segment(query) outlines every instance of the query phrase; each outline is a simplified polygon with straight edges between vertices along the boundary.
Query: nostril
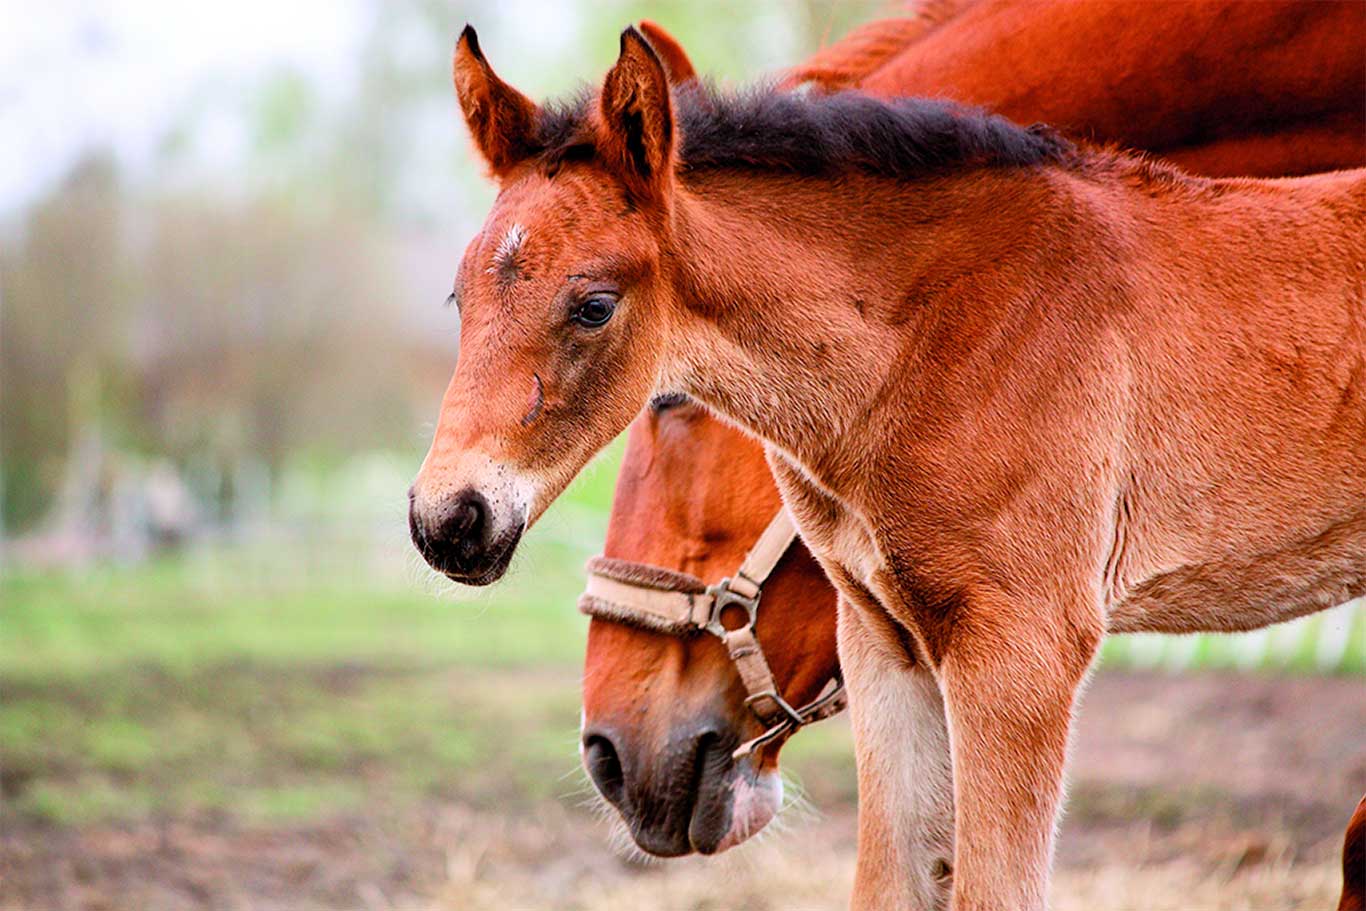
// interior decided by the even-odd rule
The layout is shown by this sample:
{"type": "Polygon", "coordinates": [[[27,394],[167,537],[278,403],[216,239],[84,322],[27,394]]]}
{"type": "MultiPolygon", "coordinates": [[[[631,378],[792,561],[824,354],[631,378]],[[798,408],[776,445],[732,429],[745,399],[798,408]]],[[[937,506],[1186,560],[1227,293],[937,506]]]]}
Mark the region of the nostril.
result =
{"type": "Polygon", "coordinates": [[[479,493],[468,489],[459,494],[453,506],[447,525],[447,539],[454,541],[468,539],[479,540],[488,522],[488,504],[479,493]]]}
{"type": "Polygon", "coordinates": [[[720,736],[717,732],[709,730],[698,736],[693,759],[692,780],[692,793],[698,794],[704,780],[709,774],[714,774],[720,770],[718,760],[724,759],[719,750],[720,736]]]}
{"type": "Polygon", "coordinates": [[[624,792],[624,774],[616,748],[608,738],[600,734],[590,734],[585,736],[583,758],[585,766],[595,785],[604,798],[615,805],[620,805],[624,792]]]}

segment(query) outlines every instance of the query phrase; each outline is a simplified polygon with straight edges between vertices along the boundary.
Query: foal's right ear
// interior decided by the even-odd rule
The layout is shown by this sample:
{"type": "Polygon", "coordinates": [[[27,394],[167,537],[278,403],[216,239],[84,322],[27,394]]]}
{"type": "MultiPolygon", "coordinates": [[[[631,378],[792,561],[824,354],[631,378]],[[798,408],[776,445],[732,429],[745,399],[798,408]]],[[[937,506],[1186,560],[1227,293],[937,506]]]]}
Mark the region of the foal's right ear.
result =
{"type": "Polygon", "coordinates": [[[599,99],[600,115],[599,150],[604,159],[626,186],[631,195],[642,201],[666,202],[672,182],[675,133],[669,84],[663,63],[642,34],[632,26],[622,32],[620,56],[605,78],[599,99]]]}
{"type": "Polygon", "coordinates": [[[474,142],[495,178],[502,178],[517,164],[533,154],[537,106],[518,91],[504,82],[496,75],[483,56],[474,29],[467,24],[457,42],[453,63],[453,74],[456,93],[474,142]]]}

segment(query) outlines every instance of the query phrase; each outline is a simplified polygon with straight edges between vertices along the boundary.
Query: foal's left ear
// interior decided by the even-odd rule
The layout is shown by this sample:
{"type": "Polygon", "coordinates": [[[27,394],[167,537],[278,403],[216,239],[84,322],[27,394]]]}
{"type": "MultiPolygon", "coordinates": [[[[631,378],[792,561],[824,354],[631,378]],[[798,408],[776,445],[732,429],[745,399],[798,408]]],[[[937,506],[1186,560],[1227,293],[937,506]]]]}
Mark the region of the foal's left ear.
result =
{"type": "Polygon", "coordinates": [[[453,76],[458,99],[475,144],[487,163],[494,177],[501,179],[514,167],[533,153],[536,115],[538,111],[536,105],[496,75],[484,57],[474,29],[467,24],[457,42],[453,63],[453,76]]]}
{"type": "Polygon", "coordinates": [[[606,76],[600,99],[600,152],[632,194],[644,201],[665,202],[670,189],[673,169],[674,125],[668,79],[661,61],[644,37],[632,26],[622,32],[620,58],[606,76]]]}

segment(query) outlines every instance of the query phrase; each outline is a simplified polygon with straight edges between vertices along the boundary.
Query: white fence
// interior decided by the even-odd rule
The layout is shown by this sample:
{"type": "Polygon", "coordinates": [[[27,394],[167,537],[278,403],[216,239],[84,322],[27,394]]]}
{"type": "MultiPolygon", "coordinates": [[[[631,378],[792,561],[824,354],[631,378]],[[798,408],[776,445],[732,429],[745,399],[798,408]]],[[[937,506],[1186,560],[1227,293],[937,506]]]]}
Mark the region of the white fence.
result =
{"type": "Polygon", "coordinates": [[[1254,669],[1282,669],[1324,672],[1366,672],[1366,598],[1359,598],[1328,611],[1271,627],[1240,634],[1178,636],[1155,634],[1133,634],[1113,637],[1106,643],[1103,655],[1104,666],[1179,671],[1201,668],[1254,669]]]}

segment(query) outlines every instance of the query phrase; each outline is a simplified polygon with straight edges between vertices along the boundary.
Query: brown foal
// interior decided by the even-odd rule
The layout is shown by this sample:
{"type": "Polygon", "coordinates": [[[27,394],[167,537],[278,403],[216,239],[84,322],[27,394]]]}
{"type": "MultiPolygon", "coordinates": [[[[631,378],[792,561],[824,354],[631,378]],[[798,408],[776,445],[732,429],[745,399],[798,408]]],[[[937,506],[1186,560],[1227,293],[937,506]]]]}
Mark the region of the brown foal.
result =
{"type": "Polygon", "coordinates": [[[940,904],[951,889],[953,908],[1043,908],[1072,708],[1106,630],[1242,630],[1330,606],[1366,591],[1366,172],[1345,172],[1286,181],[1206,180],[1117,153],[1074,147],[1052,134],[940,102],[754,93],[735,97],[695,88],[671,94],[663,64],[633,28],[598,94],[543,110],[493,75],[468,28],[457,46],[455,73],[461,108],[502,192],[456,276],[463,323],[461,355],[409,506],[415,543],[431,564],[456,580],[485,585],[501,576],[521,535],[585,463],[658,394],[689,394],[763,439],[785,504],[840,595],[839,654],[854,697],[859,766],[883,770],[863,802],[889,839],[934,843],[942,818],[909,768],[922,759],[906,709],[927,699],[883,678],[915,667],[943,702],[952,774],[952,862],[936,856],[926,869],[884,869],[884,886],[855,895],[861,907],[940,904]]]}
{"type": "MultiPolygon", "coordinates": [[[[893,95],[892,79],[905,79],[907,92],[935,92],[932,73],[951,74],[968,101],[1004,106],[1015,120],[1039,119],[1029,106],[1056,91],[1049,114],[1080,132],[1130,145],[1157,140],[1156,153],[1177,156],[1214,176],[1263,172],[1292,162],[1255,156],[1243,163],[1234,153],[1255,138],[1260,149],[1295,144],[1304,162],[1338,168],[1366,162],[1366,152],[1330,129],[1306,145],[1303,123],[1288,116],[1295,79],[1263,110],[1248,100],[1264,89],[1265,70],[1251,54],[1269,53],[1265,35],[1278,18],[1295,12],[1314,21],[1288,34],[1303,66],[1339,75],[1314,86],[1299,108],[1365,109],[1366,85],[1360,74],[1341,73],[1340,59],[1355,46],[1366,56],[1366,19],[1344,5],[1268,5],[1233,9],[1226,4],[1178,4],[1175,17],[1133,16],[1136,7],[1116,3],[1088,6],[1088,24],[1135,50],[1091,59],[1084,84],[1110,86],[1108,94],[1082,90],[1082,72],[1059,63],[1057,75],[1035,64],[1023,75],[1000,65],[1002,44],[1067,32],[1073,7],[1057,3],[1031,3],[1021,18],[1018,5],[976,3],[963,5],[991,11],[964,30],[953,17],[888,20],[868,24],[793,71],[784,84],[814,81],[829,89],[868,85],[893,95]],[[1134,92],[1180,82],[1178,62],[1193,56],[1221,78],[1221,91],[1163,97],[1171,109],[1161,112],[1134,92]],[[1205,124],[1206,145],[1188,138],[1196,123],[1205,124]],[[1314,43],[1327,30],[1335,37],[1331,44],[1314,43]]],[[[777,761],[783,738],[732,764],[709,763],[695,792],[676,783],[693,780],[696,750],[678,749],[678,742],[713,735],[718,752],[759,735],[767,723],[746,705],[747,690],[719,639],[704,634],[680,637],[600,614],[590,624],[584,675],[584,763],[643,849],[663,854],[714,850],[762,829],[782,803],[777,761]],[[690,813],[725,831],[710,838],[692,829],[690,813]],[[706,804],[717,799],[729,804],[719,810],[706,804]]],[[[773,516],[779,500],[759,443],[684,398],[657,402],[632,424],[603,553],[610,558],[666,568],[710,582],[730,576],[773,516]]],[[[799,541],[765,586],[757,622],[759,639],[786,702],[798,707],[815,699],[825,681],[837,676],[834,590],[799,541]]],[[[675,84],[696,78],[678,42],[652,23],[641,25],[675,84]]],[[[872,837],[861,853],[870,883],[900,862],[872,837]]],[[[932,698],[920,729],[945,730],[942,712],[932,698]]],[[[1354,131],[1366,143],[1366,121],[1354,131]]]]}

